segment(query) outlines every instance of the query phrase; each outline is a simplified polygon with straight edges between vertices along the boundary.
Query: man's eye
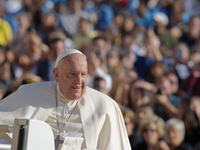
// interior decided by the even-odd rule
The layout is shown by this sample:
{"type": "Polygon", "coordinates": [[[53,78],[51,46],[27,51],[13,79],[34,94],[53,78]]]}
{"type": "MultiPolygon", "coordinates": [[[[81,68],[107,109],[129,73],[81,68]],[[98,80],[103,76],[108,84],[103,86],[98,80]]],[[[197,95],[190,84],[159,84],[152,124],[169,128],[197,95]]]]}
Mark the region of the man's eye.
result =
{"type": "Polygon", "coordinates": [[[67,76],[70,77],[70,78],[75,76],[75,73],[72,73],[67,76]]]}
{"type": "Polygon", "coordinates": [[[87,76],[87,73],[83,73],[82,76],[87,76]]]}

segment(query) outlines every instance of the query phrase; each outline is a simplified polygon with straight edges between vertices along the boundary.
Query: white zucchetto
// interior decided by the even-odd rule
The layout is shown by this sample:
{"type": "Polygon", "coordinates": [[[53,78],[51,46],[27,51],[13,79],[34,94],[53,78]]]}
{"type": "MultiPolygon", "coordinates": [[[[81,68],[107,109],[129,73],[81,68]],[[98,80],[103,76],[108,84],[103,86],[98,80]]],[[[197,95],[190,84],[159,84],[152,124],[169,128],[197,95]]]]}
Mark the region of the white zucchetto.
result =
{"type": "Polygon", "coordinates": [[[81,51],[74,49],[67,49],[65,50],[59,54],[59,55],[56,60],[55,67],[57,67],[57,66],[60,61],[61,60],[65,57],[71,54],[75,54],[75,53],[84,55],[81,51]]]}

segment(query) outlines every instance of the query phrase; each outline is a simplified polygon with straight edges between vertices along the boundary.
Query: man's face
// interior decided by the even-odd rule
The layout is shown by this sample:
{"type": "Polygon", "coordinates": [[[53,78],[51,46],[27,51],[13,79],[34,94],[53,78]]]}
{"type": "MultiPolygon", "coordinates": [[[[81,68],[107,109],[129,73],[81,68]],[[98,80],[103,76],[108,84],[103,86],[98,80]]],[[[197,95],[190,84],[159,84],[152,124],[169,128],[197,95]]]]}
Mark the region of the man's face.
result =
{"type": "Polygon", "coordinates": [[[58,67],[53,70],[54,76],[59,86],[59,89],[62,95],[68,99],[70,100],[74,100],[78,99],[82,97],[84,93],[86,88],[87,76],[87,63],[86,58],[84,55],[80,54],[72,54],[70,55],[65,57],[59,62],[58,67]]]}

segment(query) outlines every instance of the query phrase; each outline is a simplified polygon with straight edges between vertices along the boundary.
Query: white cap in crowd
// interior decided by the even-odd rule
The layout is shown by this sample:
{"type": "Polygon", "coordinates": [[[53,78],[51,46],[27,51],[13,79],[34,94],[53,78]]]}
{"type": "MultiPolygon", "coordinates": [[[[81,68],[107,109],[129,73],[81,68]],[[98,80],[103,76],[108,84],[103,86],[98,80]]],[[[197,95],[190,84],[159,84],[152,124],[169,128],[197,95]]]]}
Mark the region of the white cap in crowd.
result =
{"type": "Polygon", "coordinates": [[[153,17],[154,20],[163,24],[164,25],[168,25],[169,21],[169,20],[166,14],[162,13],[163,12],[160,12],[156,13],[153,17]]]}

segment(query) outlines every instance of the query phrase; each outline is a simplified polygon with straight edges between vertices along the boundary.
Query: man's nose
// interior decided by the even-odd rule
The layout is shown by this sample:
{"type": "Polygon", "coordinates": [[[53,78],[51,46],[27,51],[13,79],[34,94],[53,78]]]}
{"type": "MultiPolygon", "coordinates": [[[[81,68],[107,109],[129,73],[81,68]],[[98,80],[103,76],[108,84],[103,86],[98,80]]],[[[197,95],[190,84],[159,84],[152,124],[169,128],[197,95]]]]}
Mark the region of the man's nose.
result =
{"type": "Polygon", "coordinates": [[[75,79],[76,83],[80,83],[78,84],[82,83],[82,76],[81,75],[77,75],[76,80],[75,79]]]}

